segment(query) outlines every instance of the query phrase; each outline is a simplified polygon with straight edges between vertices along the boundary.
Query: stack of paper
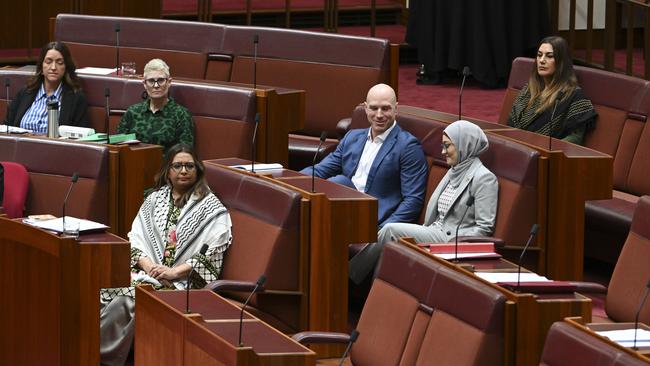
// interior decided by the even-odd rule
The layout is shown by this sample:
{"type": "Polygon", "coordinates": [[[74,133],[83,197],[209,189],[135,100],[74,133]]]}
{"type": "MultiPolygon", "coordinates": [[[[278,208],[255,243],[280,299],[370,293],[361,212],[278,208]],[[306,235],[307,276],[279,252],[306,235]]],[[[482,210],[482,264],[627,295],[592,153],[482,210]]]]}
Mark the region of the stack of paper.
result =
{"type": "MultiPolygon", "coordinates": [[[[602,331],[595,332],[600,335],[605,337],[625,347],[633,347],[634,343],[635,329],[626,329],[622,330],[618,330],[602,331]]],[[[650,331],[643,329],[637,328],[636,332],[636,347],[650,347],[650,331]]]]}
{"type": "MultiPolygon", "coordinates": [[[[257,171],[272,170],[276,170],[283,169],[282,165],[278,163],[267,163],[265,164],[254,164],[254,169],[257,171]]],[[[249,164],[245,165],[234,165],[230,167],[251,171],[252,166],[249,164]]]]}
{"type": "MultiPolygon", "coordinates": [[[[43,220],[24,219],[23,222],[30,225],[46,230],[52,231],[60,233],[64,231],[63,228],[63,222],[62,218],[55,218],[57,219],[43,220]]],[[[106,225],[92,221],[68,216],[66,216],[66,223],[77,221],[79,224],[79,233],[83,232],[98,231],[104,230],[108,228],[106,225]]]]}

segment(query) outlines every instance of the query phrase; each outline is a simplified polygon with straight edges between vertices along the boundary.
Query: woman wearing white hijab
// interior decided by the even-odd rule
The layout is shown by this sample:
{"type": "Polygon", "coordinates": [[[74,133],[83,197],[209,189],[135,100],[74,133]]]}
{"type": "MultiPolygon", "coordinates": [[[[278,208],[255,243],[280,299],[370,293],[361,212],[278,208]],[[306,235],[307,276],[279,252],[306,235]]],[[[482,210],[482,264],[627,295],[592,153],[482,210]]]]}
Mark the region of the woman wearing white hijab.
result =
{"type": "Polygon", "coordinates": [[[446,127],[442,139],[442,153],[451,167],[430,197],[426,210],[424,225],[401,223],[388,223],[379,231],[377,243],[368,246],[350,261],[350,276],[356,283],[360,283],[374,266],[379,257],[384,244],[399,237],[412,237],[417,242],[426,242],[441,243],[450,241],[456,234],[456,229],[460,223],[458,236],[488,236],[492,234],[496,216],[498,197],[498,182],[496,176],[483,165],[478,156],[488,149],[489,143],[483,131],[473,123],[460,119],[446,127]],[[473,198],[473,205],[468,208],[468,199],[473,198]],[[467,209],[467,213],[462,217],[467,209]]]}

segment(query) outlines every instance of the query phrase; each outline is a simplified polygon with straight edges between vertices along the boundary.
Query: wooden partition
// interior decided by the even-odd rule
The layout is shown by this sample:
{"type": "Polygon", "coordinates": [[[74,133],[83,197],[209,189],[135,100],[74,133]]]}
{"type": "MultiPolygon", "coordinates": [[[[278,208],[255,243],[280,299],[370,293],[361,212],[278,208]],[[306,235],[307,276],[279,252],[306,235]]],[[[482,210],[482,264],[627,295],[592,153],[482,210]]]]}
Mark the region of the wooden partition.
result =
{"type": "MultiPolygon", "coordinates": [[[[308,330],[348,332],[348,245],[352,243],[373,242],[377,240],[377,199],[352,189],[319,178],[315,180],[315,191],[311,189],[311,177],[286,169],[257,173],[261,178],[296,191],[309,201],[310,213],[308,273],[308,295],[309,313],[307,325],[308,330]]],[[[342,354],[344,347],[340,345],[320,345],[311,347],[322,357],[334,357],[342,354]]],[[[248,164],[240,159],[218,159],[204,162],[208,164],[215,164],[226,167],[237,164],[248,164]]],[[[253,174],[242,170],[229,168],[242,174],[253,174]]]]}
{"type": "Polygon", "coordinates": [[[39,365],[82,366],[99,364],[99,288],[127,286],[130,282],[129,271],[130,248],[129,243],[111,234],[100,234],[82,235],[79,241],[72,238],[63,238],[16,221],[0,218],[0,286],[4,289],[0,299],[0,319],[5,333],[0,341],[0,365],[39,365]]]}
{"type": "Polygon", "coordinates": [[[186,314],[186,291],[155,291],[150,285],[136,287],[136,313],[135,364],[144,366],[153,365],[168,365],[172,366],[189,365],[233,365],[269,365],[306,366],[315,364],[316,354],[248,313],[243,313],[242,334],[242,345],[238,345],[240,309],[220,296],[208,290],[192,290],[189,297],[191,313],[186,314]]]}

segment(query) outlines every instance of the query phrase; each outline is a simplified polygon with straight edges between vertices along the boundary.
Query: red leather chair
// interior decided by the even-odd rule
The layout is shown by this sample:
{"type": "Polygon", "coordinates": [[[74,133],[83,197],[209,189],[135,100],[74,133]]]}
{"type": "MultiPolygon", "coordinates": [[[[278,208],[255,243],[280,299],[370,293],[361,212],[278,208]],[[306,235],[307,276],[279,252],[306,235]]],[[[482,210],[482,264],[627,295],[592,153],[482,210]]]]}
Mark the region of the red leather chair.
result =
{"type": "Polygon", "coordinates": [[[565,322],[555,322],[548,332],[540,362],[540,366],[591,366],[598,365],[625,366],[647,365],[647,363],[630,353],[611,345],[596,337],[579,330],[570,324],[565,322]]]}
{"type": "MultiPolygon", "coordinates": [[[[648,263],[650,256],[650,196],[642,196],[638,202],[632,220],[631,228],[613,272],[608,288],[599,285],[579,283],[578,292],[586,294],[593,299],[593,312],[592,317],[594,323],[611,322],[630,322],[634,321],[642,298],[645,294],[650,276],[650,267],[648,263]]],[[[647,324],[650,323],[650,302],[647,302],[639,314],[639,321],[647,324]]]]}
{"type": "MultiPolygon", "coordinates": [[[[506,298],[504,294],[474,279],[469,278],[431,259],[424,253],[400,243],[388,242],[384,249],[371,290],[358,322],[358,338],[351,348],[350,357],[346,364],[362,365],[452,365],[456,366],[503,365],[506,333],[504,326],[506,313],[506,298]]],[[[294,335],[294,339],[305,344],[330,343],[348,343],[351,337],[343,333],[315,332],[302,332],[294,335]]],[[[332,365],[338,363],[338,359],[320,359],[317,365],[332,365]]]]}
{"type": "Polygon", "coordinates": [[[2,206],[6,215],[10,218],[24,217],[23,216],[28,189],[29,179],[29,175],[25,167],[21,164],[10,162],[0,162],[4,170],[4,194],[1,207],[2,206]]]}

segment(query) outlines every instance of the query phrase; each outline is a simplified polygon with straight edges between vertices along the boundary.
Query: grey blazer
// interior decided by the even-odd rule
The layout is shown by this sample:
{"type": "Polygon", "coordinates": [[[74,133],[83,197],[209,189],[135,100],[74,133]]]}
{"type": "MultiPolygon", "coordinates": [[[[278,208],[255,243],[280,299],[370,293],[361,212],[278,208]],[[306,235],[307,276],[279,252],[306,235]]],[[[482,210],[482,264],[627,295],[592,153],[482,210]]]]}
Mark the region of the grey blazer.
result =
{"type": "MultiPolygon", "coordinates": [[[[496,218],[498,195],[498,181],[495,175],[490,171],[477,159],[477,163],[471,166],[455,193],[449,210],[443,221],[443,230],[449,239],[454,238],[456,229],[467,206],[467,201],[470,196],[474,197],[474,205],[467,212],[460,226],[458,236],[488,236],[492,234],[496,218]]],[[[446,174],[433,192],[429,200],[425,216],[424,225],[429,226],[438,218],[438,200],[449,181],[449,174],[446,174]]]]}

